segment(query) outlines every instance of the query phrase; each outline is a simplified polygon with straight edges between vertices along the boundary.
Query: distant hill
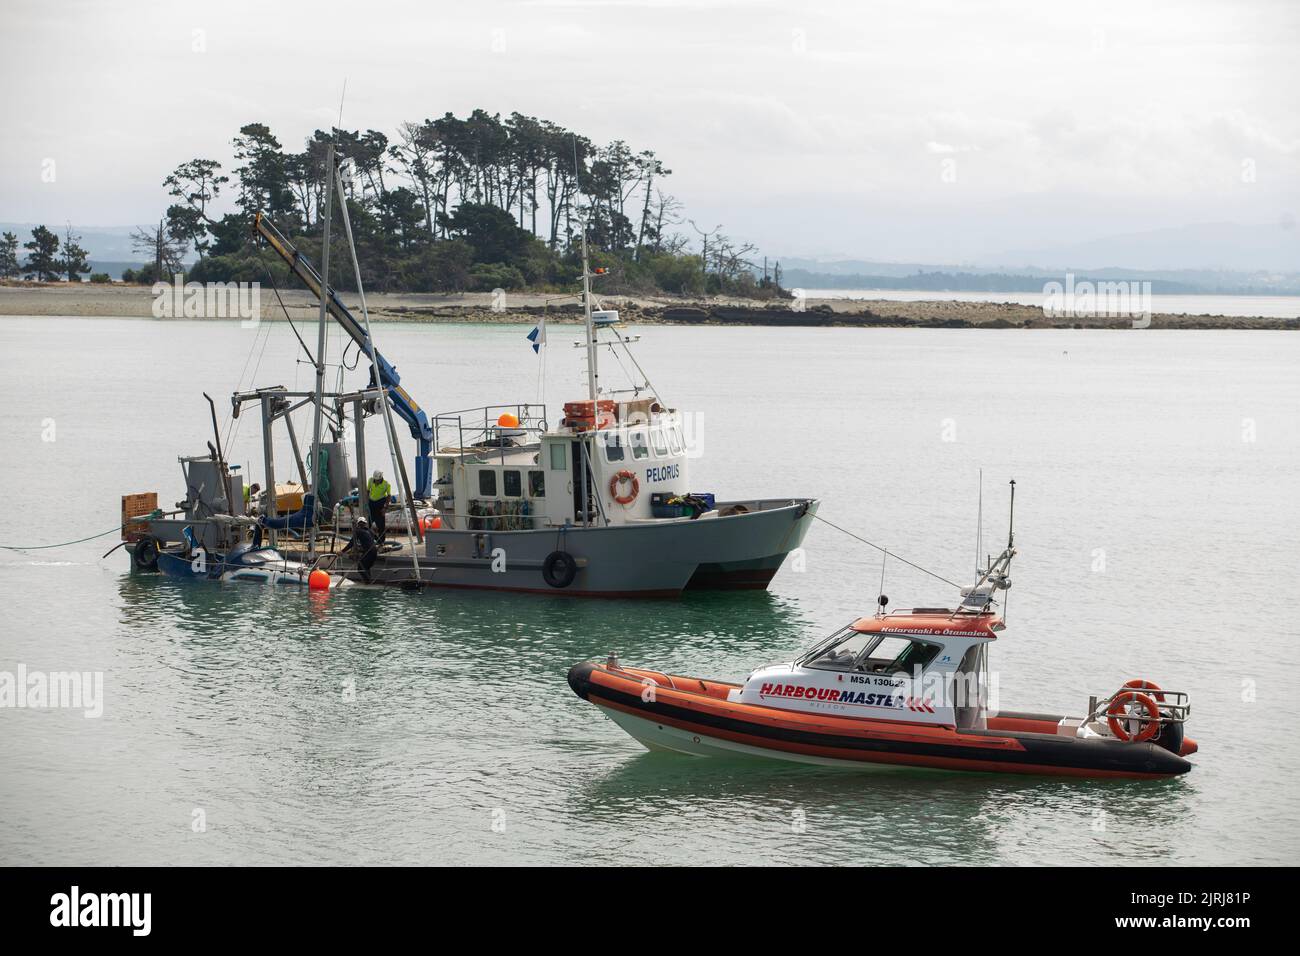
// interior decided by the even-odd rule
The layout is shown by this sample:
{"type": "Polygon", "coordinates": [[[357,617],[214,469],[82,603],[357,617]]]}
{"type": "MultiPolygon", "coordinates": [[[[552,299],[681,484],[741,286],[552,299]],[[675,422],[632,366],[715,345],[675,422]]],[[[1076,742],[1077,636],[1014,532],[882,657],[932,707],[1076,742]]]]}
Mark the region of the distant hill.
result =
{"type": "Polygon", "coordinates": [[[1117,267],[1133,270],[1201,270],[1219,272],[1294,272],[1300,269],[1300,227],[1291,216],[1270,224],[1206,223],[1118,235],[1092,240],[1047,245],[1005,251],[980,259],[980,266],[1002,268],[1031,265],[1042,268],[1089,270],[1117,267]]]}
{"type": "MultiPolygon", "coordinates": [[[[1046,281],[1063,281],[1066,270],[1040,270],[1022,273],[959,271],[930,267],[904,274],[834,273],[783,267],[782,283],[786,288],[886,290],[913,290],[945,292],[1041,292],[1046,281]]],[[[1184,271],[1164,273],[1117,269],[1074,271],[1075,281],[1150,281],[1153,294],[1287,295],[1300,295],[1300,273],[1273,275],[1184,271]]]]}

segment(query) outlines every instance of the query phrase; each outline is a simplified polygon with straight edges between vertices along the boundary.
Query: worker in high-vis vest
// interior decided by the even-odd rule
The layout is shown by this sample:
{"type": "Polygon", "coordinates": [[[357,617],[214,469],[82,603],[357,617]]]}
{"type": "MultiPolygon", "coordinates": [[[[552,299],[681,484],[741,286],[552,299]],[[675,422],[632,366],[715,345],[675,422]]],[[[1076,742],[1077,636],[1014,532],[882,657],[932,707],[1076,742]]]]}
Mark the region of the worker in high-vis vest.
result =
{"type": "Polygon", "coordinates": [[[368,500],[371,528],[377,542],[382,544],[386,533],[386,510],[391,492],[391,486],[385,479],[381,471],[375,470],[367,486],[368,500]]]}

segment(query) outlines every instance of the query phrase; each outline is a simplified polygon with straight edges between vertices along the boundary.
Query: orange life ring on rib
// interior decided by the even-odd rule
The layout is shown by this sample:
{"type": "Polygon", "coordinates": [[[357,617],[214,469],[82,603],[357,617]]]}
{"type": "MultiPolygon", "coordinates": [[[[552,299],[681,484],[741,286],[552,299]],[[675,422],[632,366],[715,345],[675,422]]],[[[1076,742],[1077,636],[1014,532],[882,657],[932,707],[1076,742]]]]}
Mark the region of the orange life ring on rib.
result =
{"type": "Polygon", "coordinates": [[[1149,691],[1151,696],[1157,701],[1161,703],[1165,703],[1165,698],[1160,687],[1153,682],[1143,679],[1134,679],[1125,683],[1124,688],[1134,689],[1142,691],[1149,691]]]}
{"type": "Polygon", "coordinates": [[[1160,729],[1160,714],[1158,706],[1150,696],[1135,690],[1127,690],[1116,694],[1107,710],[1108,724],[1115,736],[1122,741],[1142,742],[1153,738],[1160,729]],[[1141,729],[1135,734],[1130,733],[1125,725],[1128,720],[1137,720],[1141,722],[1141,729]],[[1146,717],[1136,715],[1130,707],[1133,703],[1140,705],[1147,713],[1146,717]]]}
{"type": "Polygon", "coordinates": [[[639,479],[632,471],[624,469],[616,473],[611,479],[609,486],[609,492],[614,501],[625,506],[632,503],[636,498],[639,492],[639,479]],[[624,496],[619,493],[620,487],[623,481],[630,481],[630,492],[624,496]]]}

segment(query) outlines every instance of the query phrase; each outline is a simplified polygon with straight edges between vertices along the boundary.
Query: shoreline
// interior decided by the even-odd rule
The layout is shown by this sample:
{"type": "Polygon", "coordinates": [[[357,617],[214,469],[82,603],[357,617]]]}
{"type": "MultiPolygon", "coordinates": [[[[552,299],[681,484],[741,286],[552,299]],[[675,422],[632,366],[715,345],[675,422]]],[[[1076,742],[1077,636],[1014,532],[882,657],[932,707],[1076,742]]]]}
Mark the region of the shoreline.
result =
{"type": "MultiPolygon", "coordinates": [[[[1063,317],[1046,315],[1039,307],[1018,304],[935,299],[929,300],[806,299],[802,310],[795,309],[791,300],[762,301],[718,297],[630,296],[601,296],[606,307],[619,309],[627,322],[648,325],[687,325],[795,327],[1048,329],[1083,328],[1132,329],[1134,321],[1124,316],[1063,317]]],[[[367,293],[371,319],[439,324],[499,323],[516,324],[534,322],[543,315],[553,323],[578,323],[582,317],[576,294],[507,293],[504,310],[492,310],[492,293],[367,293]]],[[[0,316],[138,318],[155,319],[153,294],[148,286],[105,286],[21,283],[0,285],[0,316]]],[[[1150,328],[1203,329],[1300,330],[1300,318],[1255,317],[1158,313],[1151,316],[1150,328]]],[[[306,290],[280,290],[285,307],[293,321],[316,319],[319,305],[306,290]]],[[[273,292],[262,288],[260,305],[263,319],[276,322],[285,316],[273,292]]],[[[355,294],[340,293],[347,306],[359,310],[355,294]]],[[[237,321],[235,317],[207,321],[237,321]]]]}

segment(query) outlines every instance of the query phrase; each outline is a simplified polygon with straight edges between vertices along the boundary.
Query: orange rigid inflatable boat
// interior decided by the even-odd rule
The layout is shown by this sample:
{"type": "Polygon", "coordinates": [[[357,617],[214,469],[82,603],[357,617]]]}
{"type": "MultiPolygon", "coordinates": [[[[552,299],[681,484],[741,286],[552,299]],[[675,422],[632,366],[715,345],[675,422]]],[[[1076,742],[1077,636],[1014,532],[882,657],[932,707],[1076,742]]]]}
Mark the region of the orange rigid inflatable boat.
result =
{"type": "Polygon", "coordinates": [[[1190,707],[1187,693],[1165,690],[1146,680],[1133,680],[1106,698],[1091,698],[1085,717],[999,711],[991,705],[988,650],[1006,626],[992,606],[994,593],[1009,586],[1007,574],[1014,549],[1010,544],[954,609],[930,608],[884,613],[859,619],[825,638],[796,660],[759,669],[739,684],[622,666],[612,654],[607,662],[579,662],[567,675],[571,688],[648,748],[701,756],[757,756],[797,762],[868,769],[910,768],[1059,775],[1087,778],[1165,778],[1188,772],[1198,745],[1183,734],[1190,707]]]}

